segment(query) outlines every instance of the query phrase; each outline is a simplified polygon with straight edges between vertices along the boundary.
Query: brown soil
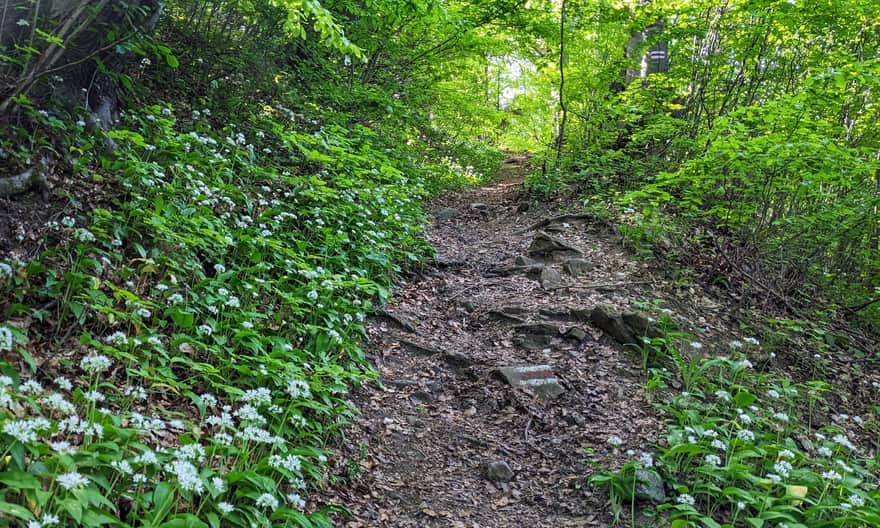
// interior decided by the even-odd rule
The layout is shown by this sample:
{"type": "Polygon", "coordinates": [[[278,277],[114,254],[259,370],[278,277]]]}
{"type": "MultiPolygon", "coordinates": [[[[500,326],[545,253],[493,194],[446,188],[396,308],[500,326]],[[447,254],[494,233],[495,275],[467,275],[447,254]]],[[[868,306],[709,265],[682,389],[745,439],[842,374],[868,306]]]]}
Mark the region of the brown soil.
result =
{"type": "Polygon", "coordinates": [[[513,264],[516,257],[525,254],[536,232],[528,229],[534,222],[567,212],[542,210],[517,211],[521,179],[529,169],[525,159],[509,161],[499,182],[485,187],[447,195],[430,207],[433,212],[454,206],[462,213],[452,219],[436,220],[428,236],[443,264],[399,285],[387,316],[371,320],[367,346],[384,386],[367,386],[354,397],[363,414],[347,434],[345,459],[351,479],[324,499],[351,507],[353,518],[339,522],[347,527],[445,527],[606,526],[610,523],[606,497],[592,491],[587,481],[597,466],[615,465],[627,449],[647,448],[656,441],[661,425],[644,392],[637,359],[594,328],[569,318],[554,319],[551,313],[574,307],[591,307],[603,303],[625,308],[647,298],[651,278],[644,266],[628,258],[602,225],[587,221],[555,225],[557,235],[578,248],[596,268],[576,279],[562,273],[568,284],[589,287],[544,290],[536,279],[520,274],[496,276],[492,270],[513,264]],[[501,320],[490,312],[506,306],[522,306],[522,318],[530,322],[549,320],[564,330],[576,325],[587,332],[584,342],[555,336],[549,346],[531,350],[517,344],[516,322],[501,320]],[[544,401],[527,389],[510,387],[493,374],[498,367],[548,364],[566,391],[558,398],[544,401]],[[505,461],[515,473],[510,482],[492,482],[485,476],[485,463],[505,461]],[[624,439],[618,451],[606,442],[611,434],[624,439]],[[475,204],[486,204],[484,212],[471,206],[475,204]]]}

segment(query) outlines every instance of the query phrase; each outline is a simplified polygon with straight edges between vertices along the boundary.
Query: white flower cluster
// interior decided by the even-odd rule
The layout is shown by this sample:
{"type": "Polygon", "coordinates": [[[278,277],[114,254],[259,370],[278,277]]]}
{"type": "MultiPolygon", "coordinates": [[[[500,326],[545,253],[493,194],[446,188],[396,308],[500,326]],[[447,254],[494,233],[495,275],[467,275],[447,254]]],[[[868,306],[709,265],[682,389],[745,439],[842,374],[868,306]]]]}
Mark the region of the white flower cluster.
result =
{"type": "Polygon", "coordinates": [[[0,352],[5,351],[11,351],[14,343],[14,337],[11,330],[4,326],[0,326],[0,352]]]}

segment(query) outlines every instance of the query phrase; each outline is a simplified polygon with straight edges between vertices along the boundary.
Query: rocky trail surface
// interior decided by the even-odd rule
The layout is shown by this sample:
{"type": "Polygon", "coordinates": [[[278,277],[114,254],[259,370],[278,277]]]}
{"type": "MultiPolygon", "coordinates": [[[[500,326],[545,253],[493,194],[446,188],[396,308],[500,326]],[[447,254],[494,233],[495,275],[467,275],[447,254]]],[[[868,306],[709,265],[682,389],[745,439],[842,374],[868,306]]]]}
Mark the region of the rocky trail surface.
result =
{"type": "Polygon", "coordinates": [[[607,497],[592,491],[586,479],[598,468],[616,464],[627,451],[656,443],[660,423],[642,388],[644,383],[635,354],[622,344],[645,332],[646,319],[635,313],[624,313],[649,294],[652,278],[646,266],[629,258],[603,225],[588,216],[525,207],[519,196],[527,161],[509,159],[498,183],[445,196],[430,207],[435,220],[428,236],[439,253],[435,263],[399,286],[386,310],[370,321],[366,349],[382,380],[360,390],[353,397],[363,413],[346,435],[344,459],[351,479],[326,499],[350,507],[353,517],[339,520],[340,527],[466,527],[609,526],[607,497]],[[620,449],[607,443],[612,434],[623,439],[620,449]]]}

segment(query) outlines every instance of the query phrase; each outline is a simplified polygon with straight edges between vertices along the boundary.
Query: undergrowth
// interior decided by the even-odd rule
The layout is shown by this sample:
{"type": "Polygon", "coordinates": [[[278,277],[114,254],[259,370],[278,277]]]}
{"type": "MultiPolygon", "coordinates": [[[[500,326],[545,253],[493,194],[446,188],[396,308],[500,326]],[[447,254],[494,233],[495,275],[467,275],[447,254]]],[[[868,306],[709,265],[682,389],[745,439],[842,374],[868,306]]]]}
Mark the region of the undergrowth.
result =
{"type": "MultiPolygon", "coordinates": [[[[880,457],[870,441],[877,441],[880,407],[874,407],[872,416],[835,415],[830,423],[817,427],[813,419],[817,404],[836,388],[823,381],[794,382],[767,369],[775,354],[761,354],[758,340],[751,338],[731,341],[720,355],[705,352],[700,342],[687,342],[687,336],[672,330],[665,338],[645,339],[644,354],[657,360],[653,367],[645,363],[649,389],[659,397],[658,408],[666,418],[666,439],[651,452],[628,451],[632,459],[616,470],[595,475],[591,481],[608,490],[618,525],[626,513],[632,526],[651,524],[679,527],[787,527],[790,528],[880,526],[880,457]],[[650,482],[659,482],[662,489],[650,491],[650,482]],[[759,357],[768,358],[754,364],[749,358],[759,357]],[[683,391],[667,390],[681,383],[683,391]]],[[[618,437],[611,438],[614,447],[626,447],[618,437]]],[[[668,317],[664,316],[667,329],[674,328],[668,317]]]]}
{"type": "Polygon", "coordinates": [[[109,135],[117,149],[112,154],[99,155],[107,139],[52,115],[34,113],[35,120],[66,122],[73,135],[74,171],[84,178],[110,183],[116,191],[111,203],[91,211],[76,205],[48,226],[47,250],[31,260],[0,263],[0,372],[0,521],[22,526],[107,526],[198,527],[283,525],[329,527],[332,508],[309,503],[310,492],[332,482],[328,444],[356,412],[347,396],[350,387],[374,377],[359,346],[367,312],[387,298],[393,275],[432,252],[421,236],[423,221],[420,199],[452,182],[477,180],[479,175],[458,167],[452,159],[421,170],[418,151],[391,130],[335,126],[281,107],[265,108],[246,125],[214,126],[209,109],[178,116],[171,107],[156,105],[128,115],[109,135]]]}

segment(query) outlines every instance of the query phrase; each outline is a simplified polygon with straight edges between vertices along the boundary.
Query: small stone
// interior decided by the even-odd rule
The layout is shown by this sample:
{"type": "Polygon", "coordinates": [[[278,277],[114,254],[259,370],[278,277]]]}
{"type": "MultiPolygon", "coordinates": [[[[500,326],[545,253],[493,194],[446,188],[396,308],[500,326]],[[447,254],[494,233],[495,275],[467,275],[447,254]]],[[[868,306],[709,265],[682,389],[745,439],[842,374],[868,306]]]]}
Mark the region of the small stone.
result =
{"type": "Polygon", "coordinates": [[[645,500],[658,504],[665,502],[666,498],[663,480],[656,471],[645,469],[637,469],[635,473],[637,481],[635,492],[636,499],[645,500]]]}
{"type": "Polygon", "coordinates": [[[453,366],[460,367],[468,367],[473,363],[470,357],[460,352],[456,352],[447,352],[443,355],[443,359],[449,364],[453,366]]]}
{"type": "Polygon", "coordinates": [[[421,390],[413,393],[410,398],[415,404],[419,405],[423,405],[428,404],[434,402],[436,398],[430,393],[426,391],[421,390]]]}
{"type": "Polygon", "coordinates": [[[508,464],[505,461],[498,460],[489,462],[485,466],[485,475],[488,480],[495,482],[508,482],[513,479],[514,473],[508,464]]]}
{"type": "Polygon", "coordinates": [[[583,258],[569,258],[563,264],[563,268],[565,272],[574,277],[578,277],[592,271],[595,267],[593,263],[583,258]]]}
{"type": "Polygon", "coordinates": [[[527,313],[527,308],[521,305],[505,305],[500,308],[500,311],[507,314],[518,315],[523,315],[527,313]]]}
{"type": "Polygon", "coordinates": [[[572,327],[566,332],[565,337],[573,339],[579,342],[582,342],[586,340],[589,334],[583,329],[578,327],[572,327]]]}
{"type": "Polygon", "coordinates": [[[458,216],[462,213],[458,208],[447,207],[440,210],[435,214],[435,218],[439,220],[448,220],[458,216]]]}
{"type": "Polygon", "coordinates": [[[542,350],[552,346],[552,337],[548,335],[542,335],[526,334],[528,335],[518,336],[513,340],[516,345],[528,350],[542,350]]]}
{"type": "Polygon", "coordinates": [[[467,262],[463,260],[460,260],[438,255],[438,256],[429,262],[438,268],[445,269],[458,269],[463,267],[467,265],[467,262]]]}
{"type": "Polygon", "coordinates": [[[490,206],[484,203],[474,203],[470,205],[471,209],[476,210],[482,212],[490,212],[490,206]]]}
{"type": "Polygon", "coordinates": [[[459,305],[467,312],[473,312],[476,308],[476,303],[471,299],[463,299],[459,301],[459,305]]]}
{"type": "Polygon", "coordinates": [[[540,282],[543,289],[548,290],[558,289],[563,286],[563,279],[560,273],[556,269],[549,267],[544,267],[540,275],[540,282]]]}

